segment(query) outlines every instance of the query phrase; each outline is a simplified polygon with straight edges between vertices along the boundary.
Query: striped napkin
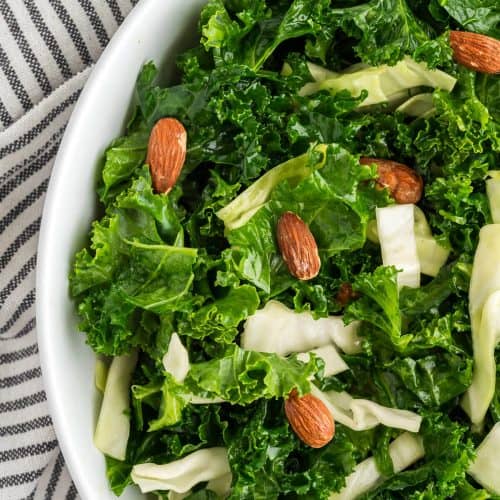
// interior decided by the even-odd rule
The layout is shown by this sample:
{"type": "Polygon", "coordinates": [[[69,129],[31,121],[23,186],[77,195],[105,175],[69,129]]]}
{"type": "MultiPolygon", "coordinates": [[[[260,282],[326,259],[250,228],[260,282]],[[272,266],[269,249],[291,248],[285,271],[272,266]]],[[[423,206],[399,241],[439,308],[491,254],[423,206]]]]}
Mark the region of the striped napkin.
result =
{"type": "Polygon", "coordinates": [[[52,426],[41,376],[36,333],[35,308],[35,274],[37,242],[44,199],[55,155],[74,105],[94,63],[121,22],[138,0],[0,0],[0,500],[35,499],[75,499],[78,494],[67,471],[52,426]]]}

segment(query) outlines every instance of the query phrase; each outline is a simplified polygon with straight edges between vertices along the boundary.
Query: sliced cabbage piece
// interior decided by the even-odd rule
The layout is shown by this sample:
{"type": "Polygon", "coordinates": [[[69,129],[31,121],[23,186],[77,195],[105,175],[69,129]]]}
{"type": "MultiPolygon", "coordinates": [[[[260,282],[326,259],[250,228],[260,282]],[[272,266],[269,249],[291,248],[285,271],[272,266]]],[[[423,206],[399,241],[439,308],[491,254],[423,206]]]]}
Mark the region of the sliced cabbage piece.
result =
{"type": "Polygon", "coordinates": [[[383,65],[375,67],[359,67],[349,68],[340,74],[330,75],[326,72],[321,72],[315,68],[310,72],[317,81],[305,84],[298,93],[303,96],[310,95],[322,90],[327,90],[334,94],[343,90],[348,90],[355,97],[359,96],[363,90],[368,90],[368,96],[359,106],[367,106],[386,102],[393,103],[410,96],[410,90],[422,86],[436,88],[451,91],[456,83],[456,79],[440,70],[432,70],[424,63],[419,63],[407,57],[393,66],[383,65]]]}
{"type": "MultiPolygon", "coordinates": [[[[430,276],[435,277],[446,263],[449,256],[450,250],[440,245],[437,240],[433,237],[431,230],[424,213],[419,207],[414,206],[414,230],[418,257],[420,264],[420,269],[421,273],[430,276]]],[[[374,243],[380,244],[376,220],[370,220],[367,226],[367,238],[374,243]]]]}
{"type": "Polygon", "coordinates": [[[178,460],[165,464],[160,465],[152,463],[146,463],[134,465],[131,474],[132,481],[140,487],[142,494],[157,490],[171,490],[177,493],[185,493],[198,483],[217,479],[231,474],[226,447],[215,447],[198,450],[178,460]]]}
{"type": "MultiPolygon", "coordinates": [[[[340,492],[331,494],[328,500],[353,500],[375,488],[384,481],[384,476],[379,472],[374,458],[370,457],[357,465],[354,470],[346,479],[346,485],[340,492]]],[[[407,433],[403,433],[388,446],[389,454],[392,460],[395,473],[401,472],[422,458],[425,453],[422,440],[420,436],[407,433]]]]}
{"type": "Polygon", "coordinates": [[[130,418],[128,414],[130,401],[130,383],[137,362],[138,354],[136,350],[130,354],[113,358],[108,372],[103,399],[94,436],[94,444],[104,454],[119,460],[125,460],[127,444],[130,432],[130,418]]]}
{"type": "Polygon", "coordinates": [[[102,393],[104,393],[110,362],[105,356],[101,355],[97,355],[95,365],[95,384],[97,389],[102,393]]]}
{"type": "Polygon", "coordinates": [[[282,68],[280,72],[281,75],[287,77],[292,75],[293,74],[293,70],[289,63],[285,62],[284,62],[282,66],[282,68]]]}
{"type": "MultiPolygon", "coordinates": [[[[193,493],[190,489],[186,492],[182,493],[178,493],[174,491],[169,491],[168,496],[168,500],[183,500],[193,493]]],[[[162,500],[162,496],[158,496],[158,500],[162,500]]]]}
{"type": "Polygon", "coordinates": [[[420,236],[415,234],[418,258],[420,263],[421,273],[432,277],[436,277],[441,269],[446,263],[448,259],[450,251],[439,244],[435,238],[433,237],[420,236]]]}
{"type": "Polygon", "coordinates": [[[309,164],[310,152],[291,159],[273,168],[263,175],[227,205],[216,213],[217,217],[223,221],[225,226],[226,230],[232,230],[242,226],[248,222],[252,217],[269,199],[271,192],[278,183],[285,181],[298,183],[309,176],[313,171],[323,166],[325,159],[326,145],[321,144],[314,147],[313,151],[322,153],[320,162],[314,165],[309,164]]]}
{"type": "Polygon", "coordinates": [[[432,93],[423,93],[412,96],[403,103],[396,108],[396,110],[409,116],[416,117],[421,117],[426,118],[432,115],[435,111],[433,101],[433,97],[432,93]]]}
{"type": "Polygon", "coordinates": [[[414,230],[415,234],[424,237],[429,236],[427,237],[432,237],[432,231],[424,213],[418,206],[414,205],[414,230]]]}
{"type": "Polygon", "coordinates": [[[337,78],[341,73],[334,72],[311,62],[307,62],[307,66],[310,73],[312,77],[316,82],[320,82],[328,79],[337,78]]]}
{"type": "Polygon", "coordinates": [[[469,309],[473,332],[480,326],[482,309],[489,296],[494,292],[500,290],[500,224],[490,224],[481,228],[479,235],[479,242],[474,257],[469,292],[469,309]]]}
{"type": "MultiPolygon", "coordinates": [[[[212,491],[216,494],[218,498],[226,498],[230,492],[232,480],[232,474],[228,473],[218,478],[213,479],[208,482],[206,486],[206,490],[212,491]]],[[[168,500],[182,500],[188,497],[192,494],[192,490],[182,493],[178,493],[171,490],[168,495],[168,500]]]]}
{"type": "Polygon", "coordinates": [[[421,269],[421,273],[434,277],[438,274],[440,270],[446,263],[449,256],[450,250],[440,245],[437,240],[433,237],[431,229],[424,213],[419,207],[414,206],[414,217],[415,221],[414,228],[417,248],[417,252],[421,269]]]}
{"type": "Polygon", "coordinates": [[[376,219],[375,219],[368,221],[367,228],[367,233],[366,231],[367,239],[370,241],[377,244],[380,244],[380,241],[378,235],[377,223],[376,219]]]}
{"type": "Polygon", "coordinates": [[[220,497],[224,498],[230,492],[232,480],[232,476],[231,471],[217,478],[210,480],[207,484],[207,489],[214,492],[220,497]]]}
{"type": "MultiPolygon", "coordinates": [[[[191,366],[187,349],[183,345],[177,333],[173,333],[171,337],[167,351],[163,357],[162,362],[165,369],[178,383],[182,384],[189,372],[191,366]]],[[[216,404],[224,402],[224,400],[220,398],[207,398],[198,396],[190,393],[187,393],[182,396],[192,404],[216,404]]]]}
{"type": "Polygon", "coordinates": [[[468,472],[479,484],[488,490],[492,494],[500,495],[500,462],[499,458],[500,442],[500,422],[497,422],[476,450],[476,457],[470,466],[468,472]]]}
{"type": "Polygon", "coordinates": [[[353,322],[346,326],[341,316],[332,316],[315,320],[310,312],[298,313],[275,300],[270,300],[264,307],[247,318],[241,338],[241,347],[247,350],[252,350],[260,352],[274,353],[285,356],[291,353],[298,353],[327,345],[334,344],[347,354],[353,354],[361,351],[361,342],[356,333],[359,327],[359,322],[353,322]]]}
{"type": "Polygon", "coordinates": [[[488,173],[490,177],[486,182],[486,188],[492,220],[494,224],[500,223],[500,171],[490,171],[488,173]]]}
{"type": "Polygon", "coordinates": [[[473,344],[474,366],[472,382],[466,392],[462,401],[462,406],[470,417],[473,424],[477,425],[481,424],[495,393],[496,375],[495,349],[500,340],[500,290],[490,295],[482,310],[480,326],[472,332],[473,344]]]}
{"type": "Polygon", "coordinates": [[[216,397],[212,398],[201,397],[193,394],[191,394],[188,396],[190,404],[197,404],[201,405],[206,404],[219,404],[225,402],[225,400],[221,398],[216,397]]]}
{"type": "Polygon", "coordinates": [[[170,340],[168,349],[164,356],[163,355],[162,363],[166,371],[170,373],[179,383],[183,382],[189,371],[190,365],[188,352],[182,343],[177,333],[173,333],[170,340]]]}
{"type": "Polygon", "coordinates": [[[474,362],[473,377],[471,385],[462,399],[462,406],[471,419],[472,423],[477,426],[481,425],[495,390],[495,366],[494,351],[500,335],[500,321],[498,312],[500,305],[500,224],[492,224],[481,227],[479,241],[474,257],[469,292],[469,311],[471,322],[474,362]]]}
{"type": "Polygon", "coordinates": [[[354,430],[359,431],[370,429],[380,424],[390,427],[415,432],[419,431],[422,419],[418,414],[409,411],[386,407],[369,400],[363,399],[355,399],[346,392],[342,392],[332,391],[324,392],[312,385],[311,393],[322,401],[329,410],[336,421],[354,430]]]}
{"type": "Polygon", "coordinates": [[[328,377],[340,373],[349,369],[349,368],[336,349],[333,345],[327,345],[305,352],[299,353],[296,358],[307,363],[310,358],[310,353],[313,353],[324,361],[324,376],[328,377]]]}
{"type": "Polygon", "coordinates": [[[394,266],[400,271],[397,278],[399,287],[406,286],[415,288],[420,286],[420,262],[418,257],[414,227],[414,204],[399,204],[376,209],[377,231],[380,242],[383,264],[386,266],[394,266]]]}

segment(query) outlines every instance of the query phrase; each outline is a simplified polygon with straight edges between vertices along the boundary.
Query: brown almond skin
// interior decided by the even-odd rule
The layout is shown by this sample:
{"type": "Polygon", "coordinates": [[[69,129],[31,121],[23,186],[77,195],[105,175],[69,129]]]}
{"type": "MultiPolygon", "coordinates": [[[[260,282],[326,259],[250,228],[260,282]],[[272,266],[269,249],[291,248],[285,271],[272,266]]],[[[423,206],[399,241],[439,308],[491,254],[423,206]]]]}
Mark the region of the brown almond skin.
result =
{"type": "Polygon", "coordinates": [[[173,118],[161,118],[154,126],[151,132],[148,145],[147,156],[146,162],[149,164],[153,186],[156,192],[166,194],[173,188],[179,176],[185,161],[187,145],[187,134],[185,129],[181,122],[173,118]]]}
{"type": "Polygon", "coordinates": [[[350,283],[342,283],[337,293],[336,298],[337,302],[343,307],[344,307],[348,304],[360,296],[358,293],[354,291],[350,283]]]}
{"type": "Polygon", "coordinates": [[[456,62],[474,71],[483,73],[496,74],[500,74],[500,41],[488,36],[470,32],[460,31],[450,31],[450,45],[452,49],[454,58],[456,62]]]}
{"type": "Polygon", "coordinates": [[[320,448],[326,445],[333,439],[335,432],[335,425],[332,415],[322,401],[310,394],[299,397],[296,389],[293,389],[285,403],[285,414],[293,430],[302,442],[313,448],[320,448]]]}
{"type": "Polygon", "coordinates": [[[380,186],[388,189],[391,195],[398,204],[418,203],[422,197],[423,189],[423,179],[416,171],[406,165],[390,160],[383,159],[362,157],[359,162],[363,165],[370,165],[374,164],[377,166],[378,176],[377,182],[380,186]]]}
{"type": "Polygon", "coordinates": [[[301,280],[309,280],[315,277],[319,272],[321,264],[316,242],[308,226],[299,216],[292,212],[284,212],[277,223],[277,239],[281,254],[291,274],[301,280]]]}

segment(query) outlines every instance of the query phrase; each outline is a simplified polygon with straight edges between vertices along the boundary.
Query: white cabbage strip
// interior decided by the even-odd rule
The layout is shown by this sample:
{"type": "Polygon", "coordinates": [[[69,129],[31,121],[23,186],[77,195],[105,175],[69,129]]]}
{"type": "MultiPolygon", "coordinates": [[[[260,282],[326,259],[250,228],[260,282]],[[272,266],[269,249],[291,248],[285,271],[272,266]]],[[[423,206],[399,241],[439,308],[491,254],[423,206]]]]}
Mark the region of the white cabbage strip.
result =
{"type": "Polygon", "coordinates": [[[97,389],[102,393],[104,393],[110,363],[109,359],[102,355],[97,355],[95,363],[95,384],[97,389]]]}
{"type": "Polygon", "coordinates": [[[395,103],[406,99],[409,95],[409,90],[422,86],[436,88],[451,91],[456,83],[456,79],[440,70],[430,70],[425,63],[418,63],[407,57],[393,66],[383,65],[372,67],[364,65],[355,65],[342,72],[337,74],[310,64],[308,65],[310,73],[316,81],[306,84],[300,89],[299,94],[304,96],[312,94],[321,90],[328,90],[333,94],[347,89],[353,96],[359,96],[364,89],[368,90],[368,96],[359,106],[366,106],[384,102],[395,103]]]}
{"type": "Polygon", "coordinates": [[[421,93],[423,94],[418,94],[411,97],[402,104],[396,108],[396,110],[409,116],[416,117],[421,117],[426,118],[430,116],[435,113],[435,108],[433,102],[433,97],[432,93],[421,93]]]}
{"type": "Polygon", "coordinates": [[[414,206],[414,231],[416,240],[417,252],[420,264],[421,272],[426,275],[434,277],[438,274],[441,268],[446,264],[450,251],[439,244],[432,234],[432,232],[424,213],[419,207],[414,206]]]}
{"type": "Polygon", "coordinates": [[[172,375],[179,383],[182,383],[190,370],[190,365],[188,351],[183,345],[177,333],[173,333],[170,340],[168,349],[162,360],[163,365],[166,371],[172,375]]]}
{"type": "Polygon", "coordinates": [[[217,478],[213,479],[209,481],[206,488],[211,491],[215,493],[220,497],[225,497],[230,491],[232,480],[232,476],[231,471],[217,478]]]}
{"type": "Polygon", "coordinates": [[[490,171],[489,174],[491,178],[486,181],[486,190],[489,202],[490,210],[493,222],[494,224],[500,223],[500,171],[490,171]]]}
{"type": "Polygon", "coordinates": [[[406,286],[415,288],[420,286],[420,262],[418,257],[414,227],[414,204],[400,204],[376,209],[377,230],[380,243],[383,263],[386,266],[394,266],[400,271],[397,276],[399,288],[406,286]]]}
{"type": "MultiPolygon", "coordinates": [[[[432,234],[431,230],[424,213],[419,207],[414,206],[414,231],[418,257],[420,264],[420,270],[423,274],[434,277],[438,274],[441,268],[446,264],[450,251],[439,244],[432,234]]],[[[371,241],[378,244],[380,243],[378,235],[377,220],[373,220],[368,223],[367,230],[367,238],[371,241]]]]}
{"type": "Polygon", "coordinates": [[[421,269],[421,273],[430,276],[435,277],[446,262],[450,251],[442,246],[431,236],[420,236],[416,234],[416,238],[417,252],[421,269]]]}
{"type": "Polygon", "coordinates": [[[340,392],[332,391],[324,392],[312,385],[311,388],[311,393],[323,402],[331,413],[335,421],[340,423],[356,431],[361,431],[370,429],[380,424],[390,427],[415,432],[419,431],[422,419],[418,414],[405,410],[390,408],[380,405],[372,401],[364,399],[355,399],[346,392],[340,392]]]}
{"type": "Polygon", "coordinates": [[[247,350],[252,350],[260,352],[274,353],[285,356],[291,353],[298,353],[306,351],[333,343],[345,353],[350,354],[361,352],[361,342],[356,332],[359,327],[359,322],[354,322],[346,326],[341,316],[332,316],[315,320],[310,312],[298,313],[277,301],[272,300],[266,303],[264,308],[257,311],[246,320],[241,338],[241,347],[247,350]]]}
{"type": "MultiPolygon", "coordinates": [[[[213,479],[208,482],[205,489],[213,492],[220,498],[225,498],[229,495],[231,487],[232,479],[232,473],[228,473],[218,478],[213,479]]],[[[173,491],[169,491],[168,500],[182,500],[192,494],[191,490],[186,491],[188,492],[182,493],[178,493],[173,491]]]]}
{"type": "MultiPolygon", "coordinates": [[[[323,166],[325,159],[324,153],[320,162],[315,165],[309,165],[307,160],[309,156],[309,152],[304,154],[289,160],[271,169],[263,175],[227,205],[216,213],[217,217],[223,221],[226,230],[232,230],[240,227],[247,223],[252,217],[268,200],[274,187],[285,180],[298,182],[309,176],[314,170],[323,166]]],[[[318,144],[314,149],[318,152],[325,153],[327,146],[323,144],[318,144]]]]}
{"type": "MultiPolygon", "coordinates": [[[[347,477],[345,487],[338,493],[334,493],[330,495],[329,500],[353,500],[375,488],[383,482],[384,478],[376,466],[375,459],[371,457],[358,464],[352,473],[347,477]]],[[[425,452],[421,437],[408,433],[403,433],[389,445],[389,454],[392,460],[395,474],[400,472],[413,464],[423,457],[425,452]]]]}
{"type": "Polygon", "coordinates": [[[480,425],[486,413],[495,391],[496,375],[495,349],[500,340],[500,290],[490,295],[482,310],[480,325],[473,332],[474,370],[471,384],[464,396],[462,405],[470,417],[473,424],[480,425]]]}
{"type": "Polygon", "coordinates": [[[201,397],[193,394],[189,394],[191,395],[188,395],[189,401],[192,404],[200,404],[198,405],[207,404],[219,404],[225,402],[225,400],[221,398],[218,397],[210,398],[201,397]]]}
{"type": "Polygon", "coordinates": [[[478,245],[474,258],[469,293],[469,312],[471,319],[474,361],[474,369],[472,383],[466,392],[462,401],[462,406],[469,416],[473,424],[480,426],[494,394],[496,379],[496,368],[494,354],[495,348],[500,339],[500,317],[498,313],[500,309],[500,224],[491,224],[483,227],[480,232],[478,245]]]}
{"type": "Polygon", "coordinates": [[[231,473],[226,450],[223,446],[198,450],[180,459],[167,464],[159,465],[152,463],[137,464],[132,468],[131,477],[134,483],[138,485],[142,493],[146,493],[157,490],[171,490],[178,493],[185,493],[198,483],[218,479],[231,473]]]}
{"type": "Polygon", "coordinates": [[[310,353],[313,353],[324,361],[324,376],[328,377],[340,373],[349,369],[348,365],[344,361],[333,345],[327,345],[298,354],[297,358],[302,361],[307,363],[310,357],[310,353]]]}
{"type": "Polygon", "coordinates": [[[307,66],[310,73],[313,78],[316,82],[320,82],[325,80],[339,77],[341,74],[327,69],[323,67],[307,61],[307,66]]]}
{"type": "MultiPolygon", "coordinates": [[[[190,369],[190,365],[188,351],[183,345],[177,333],[173,333],[171,337],[167,351],[162,360],[163,365],[166,371],[172,375],[177,382],[183,383],[190,369]]],[[[189,399],[189,402],[193,404],[213,404],[225,402],[220,398],[206,398],[197,396],[193,394],[186,394],[184,399],[189,399]]]]}
{"type": "Polygon", "coordinates": [[[126,456],[126,451],[130,430],[130,419],[128,415],[130,399],[130,383],[137,361],[138,354],[135,350],[132,354],[113,358],[107,376],[103,399],[94,436],[94,444],[102,453],[119,460],[124,460],[126,456]]]}
{"type": "Polygon", "coordinates": [[[468,473],[481,485],[493,494],[500,495],[500,462],[499,458],[500,442],[500,422],[497,422],[476,450],[476,457],[469,468],[468,473]]]}

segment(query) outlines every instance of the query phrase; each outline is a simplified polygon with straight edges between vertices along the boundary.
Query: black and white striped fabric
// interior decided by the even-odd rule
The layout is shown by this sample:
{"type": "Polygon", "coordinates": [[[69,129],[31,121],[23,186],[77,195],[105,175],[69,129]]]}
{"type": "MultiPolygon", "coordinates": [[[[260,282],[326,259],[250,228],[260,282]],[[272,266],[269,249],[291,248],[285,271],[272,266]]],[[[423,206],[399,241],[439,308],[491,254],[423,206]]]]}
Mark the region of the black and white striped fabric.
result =
{"type": "Polygon", "coordinates": [[[35,499],[73,499],[79,496],[66,469],[52,426],[41,376],[36,334],[35,311],[35,279],[36,251],[43,204],[53,162],[69,116],[94,63],[119,25],[138,0],[0,0],[0,500],[35,499]]]}

